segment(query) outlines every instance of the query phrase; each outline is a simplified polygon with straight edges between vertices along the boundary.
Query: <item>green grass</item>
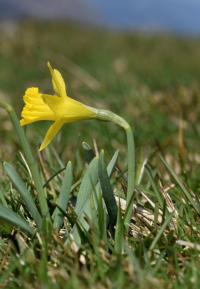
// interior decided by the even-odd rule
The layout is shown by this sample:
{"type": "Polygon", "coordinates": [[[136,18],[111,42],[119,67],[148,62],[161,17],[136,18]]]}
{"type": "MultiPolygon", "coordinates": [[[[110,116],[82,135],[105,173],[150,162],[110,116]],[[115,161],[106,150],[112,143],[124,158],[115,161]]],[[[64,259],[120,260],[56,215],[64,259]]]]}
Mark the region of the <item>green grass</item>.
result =
{"type": "Polygon", "coordinates": [[[50,79],[46,65],[47,59],[61,71],[67,81],[69,94],[91,106],[109,109],[127,119],[133,129],[136,142],[136,186],[133,197],[134,208],[129,230],[123,225],[128,211],[124,211],[127,187],[126,156],[125,136],[122,131],[113,124],[96,121],[88,121],[66,125],[62,132],[44,153],[38,155],[37,150],[47,128],[46,123],[32,125],[26,128],[26,138],[20,129],[12,127],[9,115],[2,110],[0,131],[1,137],[0,159],[4,164],[1,169],[0,197],[0,284],[6,288],[147,288],[198,288],[200,284],[199,262],[199,216],[200,212],[199,191],[199,168],[200,156],[199,152],[200,64],[199,54],[200,40],[194,39],[173,38],[167,35],[152,36],[139,34],[121,34],[68,26],[56,23],[21,23],[17,28],[16,36],[2,30],[0,37],[2,44],[0,50],[0,98],[11,102],[19,115],[22,105],[22,95],[28,86],[39,86],[46,92],[51,92],[50,79]],[[50,219],[45,222],[41,212],[42,203],[41,196],[45,191],[50,219]],[[36,167],[31,166],[30,143],[36,167]],[[40,174],[36,172],[39,166],[40,174]],[[72,236],[78,245],[72,241],[72,236]],[[40,187],[43,183],[45,190],[40,187]],[[35,235],[36,228],[39,233],[35,235]]]}

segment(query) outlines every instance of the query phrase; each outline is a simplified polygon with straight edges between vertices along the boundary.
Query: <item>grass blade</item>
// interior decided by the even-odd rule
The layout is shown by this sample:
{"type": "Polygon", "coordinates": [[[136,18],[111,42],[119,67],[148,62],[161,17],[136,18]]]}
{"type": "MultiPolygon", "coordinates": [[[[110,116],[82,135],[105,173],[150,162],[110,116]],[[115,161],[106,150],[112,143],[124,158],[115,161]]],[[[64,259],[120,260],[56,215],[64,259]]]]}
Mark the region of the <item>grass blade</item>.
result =
{"type": "Polygon", "coordinates": [[[77,197],[77,201],[75,209],[75,211],[78,217],[81,215],[85,205],[86,204],[88,199],[89,199],[90,193],[94,188],[98,180],[98,159],[96,158],[94,158],[89,165],[83,178],[81,184],[77,197]]]}
{"type": "Polygon", "coordinates": [[[136,176],[136,180],[135,181],[136,185],[139,185],[141,183],[144,173],[146,164],[147,164],[148,159],[145,155],[144,157],[144,153],[141,149],[140,155],[139,153],[139,158],[137,164],[136,176]]]}
{"type": "Polygon", "coordinates": [[[119,152],[117,149],[114,154],[107,167],[107,173],[109,177],[111,176],[114,170],[115,166],[116,165],[119,154],[119,152]]]}
{"type": "Polygon", "coordinates": [[[82,145],[84,153],[84,157],[85,161],[89,164],[95,156],[95,154],[93,150],[89,144],[85,142],[82,142],[82,145]]]}
{"type": "Polygon", "coordinates": [[[1,107],[6,110],[9,115],[19,139],[20,143],[25,155],[31,171],[33,179],[38,195],[39,202],[40,204],[40,208],[41,212],[44,217],[48,217],[49,222],[50,220],[49,213],[49,209],[48,207],[46,198],[45,193],[43,189],[41,177],[39,173],[39,169],[35,160],[33,156],[28,142],[23,128],[19,125],[19,120],[12,106],[5,102],[0,101],[0,107],[1,107]]]}
{"type": "Polygon", "coordinates": [[[5,221],[21,229],[24,233],[28,233],[29,235],[33,235],[33,231],[32,229],[24,219],[9,208],[5,207],[1,205],[0,206],[0,219],[5,221]]]}
{"type": "Polygon", "coordinates": [[[115,232],[115,237],[114,248],[116,253],[118,254],[122,254],[124,246],[124,224],[121,212],[121,208],[120,199],[119,200],[118,209],[117,220],[115,232]]]}
{"type": "Polygon", "coordinates": [[[155,247],[157,243],[162,235],[166,227],[167,227],[171,220],[173,216],[173,214],[169,214],[166,218],[160,229],[157,234],[152,243],[149,249],[149,251],[152,251],[155,247]]]}
{"type": "MultiPolygon", "coordinates": [[[[104,202],[103,201],[100,183],[98,183],[96,187],[96,192],[95,190],[97,201],[98,219],[98,223],[100,235],[100,238],[105,241],[105,244],[107,244],[107,214],[105,208],[104,202]]],[[[116,163],[118,158],[119,152],[117,149],[114,154],[107,167],[107,173],[109,177],[111,176],[115,168],[116,163]]]]}
{"type": "Polygon", "coordinates": [[[160,154],[160,158],[163,163],[167,169],[170,174],[174,179],[179,186],[182,191],[193,207],[197,212],[199,215],[200,213],[200,209],[199,205],[196,204],[192,197],[190,193],[183,184],[179,177],[178,177],[174,171],[170,166],[164,159],[160,154]]]}
{"type": "MultiPolygon", "coordinates": [[[[75,212],[79,221],[79,222],[84,229],[84,230],[88,230],[89,227],[87,223],[84,218],[85,214],[88,218],[92,218],[91,215],[91,209],[89,200],[92,195],[92,191],[94,190],[98,180],[98,159],[94,158],[90,163],[88,166],[84,176],[83,177],[77,196],[77,200],[75,208],[75,212]]],[[[72,231],[73,236],[75,241],[76,241],[77,245],[81,244],[80,234],[79,234],[77,229],[77,225],[75,224],[72,231]]]]}
{"type": "MultiPolygon", "coordinates": [[[[135,170],[136,166],[135,161],[136,163],[135,156],[135,146],[134,135],[130,126],[128,126],[125,130],[126,132],[127,140],[127,144],[128,156],[127,154],[128,162],[128,178],[127,191],[127,195],[126,199],[127,203],[128,204],[132,198],[133,193],[134,195],[135,183],[135,174],[136,174],[135,170]]],[[[127,224],[128,224],[131,218],[131,212],[129,211],[127,211],[127,224]]]]}
{"type": "Polygon", "coordinates": [[[66,210],[69,199],[72,184],[73,180],[72,169],[72,165],[70,161],[69,161],[65,170],[65,172],[63,182],[61,188],[59,197],[57,201],[57,207],[54,212],[53,214],[54,216],[53,228],[56,229],[60,229],[61,225],[62,227],[63,219],[64,215],[63,214],[66,210]]]}
{"type": "Polygon", "coordinates": [[[14,185],[17,189],[20,194],[21,198],[22,198],[27,209],[33,218],[39,228],[41,228],[42,223],[42,219],[38,210],[32,197],[25,184],[21,178],[15,170],[12,165],[8,164],[9,163],[4,163],[4,168],[9,177],[14,185]]]}
{"type": "Polygon", "coordinates": [[[112,233],[113,231],[114,233],[114,226],[116,225],[117,217],[117,207],[113,191],[105,165],[104,160],[104,154],[102,151],[100,154],[98,170],[99,178],[103,196],[108,213],[109,219],[109,227],[112,233]]]}
{"type": "Polygon", "coordinates": [[[7,202],[1,189],[0,190],[0,200],[1,204],[5,206],[5,207],[9,206],[7,204],[7,202]]]}
{"type": "Polygon", "coordinates": [[[102,194],[98,194],[97,205],[98,215],[98,219],[99,235],[101,240],[104,240],[105,244],[107,244],[107,215],[106,210],[105,210],[103,201],[102,194]]]}

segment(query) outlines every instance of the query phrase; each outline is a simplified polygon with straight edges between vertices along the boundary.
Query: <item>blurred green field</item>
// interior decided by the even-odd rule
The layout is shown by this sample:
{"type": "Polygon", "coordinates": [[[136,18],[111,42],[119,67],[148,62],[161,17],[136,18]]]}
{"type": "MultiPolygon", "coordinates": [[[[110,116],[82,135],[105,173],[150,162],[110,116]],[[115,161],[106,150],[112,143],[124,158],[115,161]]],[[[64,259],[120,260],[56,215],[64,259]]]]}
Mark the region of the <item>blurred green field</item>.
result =
{"type": "MultiPolygon", "coordinates": [[[[198,119],[200,71],[200,40],[176,38],[159,35],[155,36],[139,34],[135,35],[128,34],[120,34],[108,32],[70,27],[63,24],[53,24],[49,23],[43,24],[23,23],[13,28],[2,30],[1,37],[0,62],[0,84],[1,92],[11,99],[12,103],[17,106],[19,112],[22,105],[22,96],[27,86],[39,86],[44,91],[51,92],[49,73],[46,66],[48,60],[62,72],[68,85],[69,94],[75,98],[81,100],[90,105],[107,108],[127,118],[134,128],[138,145],[151,146],[156,143],[167,145],[176,142],[179,123],[179,119],[183,119],[186,127],[187,143],[193,150],[196,138],[196,131],[192,128],[198,119]]],[[[108,140],[110,145],[109,135],[118,141],[122,140],[121,133],[116,130],[94,123],[86,122],[78,126],[80,135],[84,136],[87,132],[94,137],[102,141],[102,144],[108,140]],[[103,129],[103,134],[99,131],[103,129]]],[[[65,134],[72,144],[74,139],[74,124],[67,126],[65,134]]],[[[77,143],[77,131],[75,137],[77,143]]]]}
{"type": "MultiPolygon", "coordinates": [[[[109,32],[83,27],[70,26],[63,23],[26,23],[0,27],[0,99],[5,99],[12,103],[19,116],[23,104],[22,97],[26,88],[32,86],[39,86],[45,93],[52,93],[50,78],[46,64],[49,60],[53,66],[60,70],[68,85],[68,94],[78,100],[95,107],[109,109],[127,119],[133,128],[136,142],[137,160],[142,154],[152,159],[151,167],[156,167],[160,174],[158,179],[156,172],[152,177],[154,190],[154,179],[156,183],[172,184],[156,158],[158,153],[162,153],[190,191],[199,197],[200,185],[199,167],[200,159],[199,144],[200,126],[200,40],[179,38],[168,35],[156,35],[109,32]]],[[[180,216],[180,226],[175,233],[165,234],[158,244],[161,255],[150,258],[146,249],[157,234],[156,227],[151,236],[135,241],[137,260],[131,255],[135,268],[131,267],[130,262],[118,256],[108,254],[97,256],[86,246],[88,264],[79,262],[79,256],[72,252],[63,253],[63,246],[55,237],[50,246],[57,246],[52,255],[55,260],[49,263],[49,275],[53,285],[47,288],[65,288],[65,280],[68,280],[70,288],[169,288],[198,288],[200,281],[198,269],[199,263],[199,252],[195,248],[185,251],[173,246],[176,239],[186,239],[199,244],[199,215],[193,212],[190,204],[185,208],[185,201],[179,206],[180,191],[176,186],[172,195],[180,216]],[[59,271],[56,266],[64,269],[59,271]],[[162,261],[164,254],[166,259],[162,261]]],[[[119,165],[124,166],[124,158],[126,151],[123,131],[111,124],[95,121],[86,121],[67,125],[51,145],[57,152],[64,164],[70,159],[76,164],[76,176],[80,173],[82,164],[81,145],[82,141],[86,141],[91,145],[96,142],[99,148],[105,150],[106,157],[111,157],[115,149],[120,149],[121,155],[119,165]]],[[[24,281],[24,288],[34,288],[41,276],[37,266],[39,261],[33,264],[26,260],[30,267],[24,268],[16,258],[17,254],[13,244],[9,249],[8,271],[2,269],[5,285],[7,275],[13,281],[5,288],[19,288],[24,281]],[[13,259],[16,264],[17,270],[12,269],[13,259]],[[33,286],[29,284],[33,277],[33,286]]],[[[2,112],[0,131],[0,155],[1,161],[16,160],[18,149],[17,139],[6,114],[2,112]]],[[[36,124],[26,127],[26,132],[34,150],[35,155],[49,123],[36,124]]],[[[0,253],[1,258],[10,238],[4,232],[6,243],[1,238],[0,253]]],[[[5,190],[9,190],[7,183],[5,190]]],[[[6,179],[3,173],[2,179],[6,179]]]]}

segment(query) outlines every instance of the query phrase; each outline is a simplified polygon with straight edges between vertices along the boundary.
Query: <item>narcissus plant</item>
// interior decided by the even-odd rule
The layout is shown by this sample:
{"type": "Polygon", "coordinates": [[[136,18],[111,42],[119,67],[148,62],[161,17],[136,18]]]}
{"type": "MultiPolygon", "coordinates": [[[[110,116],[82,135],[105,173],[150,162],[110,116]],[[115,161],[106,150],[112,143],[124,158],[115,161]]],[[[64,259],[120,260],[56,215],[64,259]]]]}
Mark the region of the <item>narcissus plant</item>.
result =
{"type": "MultiPolygon", "coordinates": [[[[25,103],[24,107],[21,114],[21,118],[20,122],[21,126],[27,125],[39,121],[46,121],[44,120],[52,121],[53,123],[48,130],[40,147],[40,151],[46,148],[64,124],[77,121],[91,119],[95,119],[114,122],[125,130],[127,138],[128,152],[128,180],[127,201],[127,205],[131,202],[134,189],[135,175],[135,152],[133,135],[131,128],[127,122],[121,117],[108,110],[94,108],[73,99],[67,95],[66,86],[61,73],[57,69],[53,69],[48,62],[48,67],[50,71],[52,79],[52,83],[55,94],[51,95],[41,93],[38,87],[32,87],[27,89],[23,98],[25,103]]],[[[129,214],[127,214],[127,224],[131,214],[131,209],[129,214]]]]}

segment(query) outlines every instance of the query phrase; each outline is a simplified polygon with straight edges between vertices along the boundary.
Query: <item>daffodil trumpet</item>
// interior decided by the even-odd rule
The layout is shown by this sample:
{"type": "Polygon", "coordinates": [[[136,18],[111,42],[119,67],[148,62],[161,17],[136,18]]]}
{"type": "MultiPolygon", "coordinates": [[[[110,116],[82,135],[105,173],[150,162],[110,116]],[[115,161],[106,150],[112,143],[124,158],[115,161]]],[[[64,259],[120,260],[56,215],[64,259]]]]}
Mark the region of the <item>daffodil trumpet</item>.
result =
{"type": "MultiPolygon", "coordinates": [[[[57,69],[53,69],[48,62],[48,67],[50,71],[52,79],[52,83],[55,94],[51,95],[41,93],[37,87],[32,87],[27,89],[23,98],[25,103],[23,110],[22,109],[20,124],[22,126],[30,124],[34,122],[48,120],[53,122],[53,123],[48,130],[42,143],[39,149],[40,151],[47,147],[65,123],[75,122],[81,120],[96,119],[106,121],[110,121],[118,125],[124,129],[127,137],[128,157],[128,178],[127,201],[127,206],[129,206],[131,201],[134,190],[135,176],[135,152],[134,141],[132,131],[130,126],[124,119],[108,110],[98,109],[85,105],[80,102],[73,99],[67,95],[65,82],[61,74],[57,69]]],[[[130,220],[131,210],[126,214],[127,222],[130,220]]]]}

